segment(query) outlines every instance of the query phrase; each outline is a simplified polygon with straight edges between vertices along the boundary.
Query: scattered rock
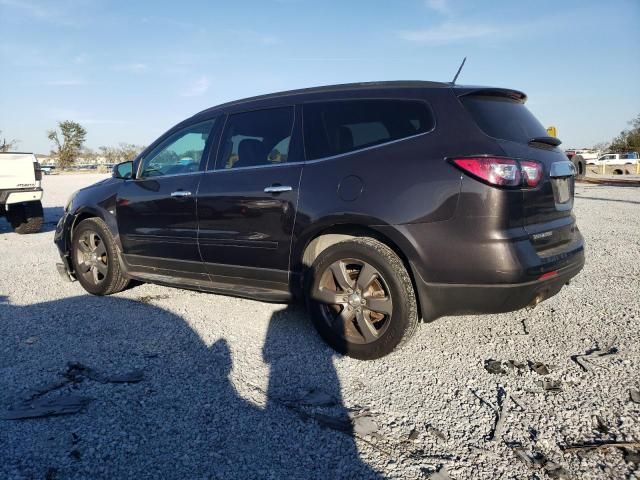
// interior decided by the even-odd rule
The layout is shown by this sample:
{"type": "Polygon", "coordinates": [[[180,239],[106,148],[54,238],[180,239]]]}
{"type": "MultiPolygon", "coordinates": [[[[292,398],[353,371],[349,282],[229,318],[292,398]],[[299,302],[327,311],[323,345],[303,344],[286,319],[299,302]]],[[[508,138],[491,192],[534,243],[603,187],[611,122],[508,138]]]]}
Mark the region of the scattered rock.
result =
{"type": "Polygon", "coordinates": [[[529,361],[528,363],[531,370],[540,375],[547,375],[551,372],[549,366],[541,362],[533,362],[529,361]]]}
{"type": "Polygon", "coordinates": [[[25,342],[28,345],[32,345],[38,341],[40,339],[36,336],[33,336],[26,339],[25,342]]]}
{"type": "Polygon", "coordinates": [[[501,362],[497,360],[489,359],[484,362],[484,367],[489,373],[494,374],[505,374],[507,373],[502,366],[502,362],[501,362]]]}
{"type": "Polygon", "coordinates": [[[368,413],[356,417],[352,419],[353,427],[354,432],[359,435],[363,436],[370,435],[378,430],[378,425],[370,414],[368,413]]]}
{"type": "Polygon", "coordinates": [[[640,390],[632,389],[630,389],[629,392],[631,401],[635,403],[640,403],[640,390]]]}

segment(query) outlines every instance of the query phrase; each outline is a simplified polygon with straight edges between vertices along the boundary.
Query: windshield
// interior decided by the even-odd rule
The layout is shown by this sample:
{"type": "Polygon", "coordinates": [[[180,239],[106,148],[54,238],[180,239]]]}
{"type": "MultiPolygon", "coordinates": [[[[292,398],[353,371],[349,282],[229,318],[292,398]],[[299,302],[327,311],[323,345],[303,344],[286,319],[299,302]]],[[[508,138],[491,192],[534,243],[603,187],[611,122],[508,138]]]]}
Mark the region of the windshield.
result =
{"type": "Polygon", "coordinates": [[[462,103],[472,116],[480,128],[488,135],[495,138],[523,143],[527,143],[535,137],[548,137],[548,132],[523,103],[506,97],[482,95],[469,95],[461,98],[462,103]]]}

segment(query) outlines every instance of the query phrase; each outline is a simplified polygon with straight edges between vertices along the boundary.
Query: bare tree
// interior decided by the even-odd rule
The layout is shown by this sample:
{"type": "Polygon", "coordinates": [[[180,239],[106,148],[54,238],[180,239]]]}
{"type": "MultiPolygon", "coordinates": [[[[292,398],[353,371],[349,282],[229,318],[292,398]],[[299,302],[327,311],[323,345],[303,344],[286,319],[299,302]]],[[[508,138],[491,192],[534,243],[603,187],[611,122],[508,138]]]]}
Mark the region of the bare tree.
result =
{"type": "Polygon", "coordinates": [[[8,152],[16,149],[18,144],[20,143],[18,139],[14,139],[7,141],[6,138],[3,138],[2,137],[2,132],[0,129],[0,138],[2,138],[2,140],[0,142],[0,152],[8,152]]]}
{"type": "Polygon", "coordinates": [[[86,131],[79,123],[67,120],[59,122],[58,125],[62,139],[61,143],[57,130],[51,130],[47,132],[47,136],[54,144],[56,150],[52,150],[52,154],[58,156],[58,166],[61,168],[66,168],[72,165],[77,159],[84,143],[86,135],[86,131]]]}

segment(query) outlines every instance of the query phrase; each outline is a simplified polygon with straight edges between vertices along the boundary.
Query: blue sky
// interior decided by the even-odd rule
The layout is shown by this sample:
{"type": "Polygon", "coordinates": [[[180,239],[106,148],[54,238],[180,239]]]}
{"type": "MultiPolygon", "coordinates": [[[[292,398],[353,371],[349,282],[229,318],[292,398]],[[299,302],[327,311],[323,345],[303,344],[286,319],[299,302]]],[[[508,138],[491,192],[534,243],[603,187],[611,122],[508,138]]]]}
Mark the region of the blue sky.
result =
{"type": "Polygon", "coordinates": [[[225,1],[200,1],[0,0],[0,129],[6,137],[20,139],[20,150],[48,153],[50,146],[45,131],[64,119],[80,121],[88,131],[87,145],[93,148],[123,142],[147,144],[178,121],[202,109],[229,100],[286,89],[347,82],[400,79],[451,80],[463,56],[469,57],[458,82],[517,88],[529,94],[529,107],[545,125],[556,125],[565,146],[585,146],[610,139],[640,112],[640,0],[586,1],[493,1],[401,0],[384,2],[299,0],[225,1]]]}

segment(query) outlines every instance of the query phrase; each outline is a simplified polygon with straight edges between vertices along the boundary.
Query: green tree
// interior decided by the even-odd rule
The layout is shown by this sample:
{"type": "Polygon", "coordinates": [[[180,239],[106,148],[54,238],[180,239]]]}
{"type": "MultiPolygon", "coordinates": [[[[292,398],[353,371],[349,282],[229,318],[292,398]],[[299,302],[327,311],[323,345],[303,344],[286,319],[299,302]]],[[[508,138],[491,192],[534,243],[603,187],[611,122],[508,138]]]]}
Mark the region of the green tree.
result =
{"type": "Polygon", "coordinates": [[[2,132],[0,129],[0,152],[9,152],[15,149],[20,142],[18,140],[14,139],[7,141],[6,138],[2,138],[2,132]]]}
{"type": "Polygon", "coordinates": [[[77,159],[83,146],[86,135],[86,131],[79,123],[67,120],[58,122],[58,126],[62,139],[61,143],[59,134],[57,130],[51,130],[47,132],[47,136],[54,144],[56,150],[52,150],[52,154],[58,156],[58,166],[63,169],[73,165],[77,159]]]}
{"type": "Polygon", "coordinates": [[[633,151],[640,153],[640,113],[636,118],[627,123],[631,124],[631,128],[623,131],[613,139],[609,148],[610,151],[618,153],[633,151]]]}

